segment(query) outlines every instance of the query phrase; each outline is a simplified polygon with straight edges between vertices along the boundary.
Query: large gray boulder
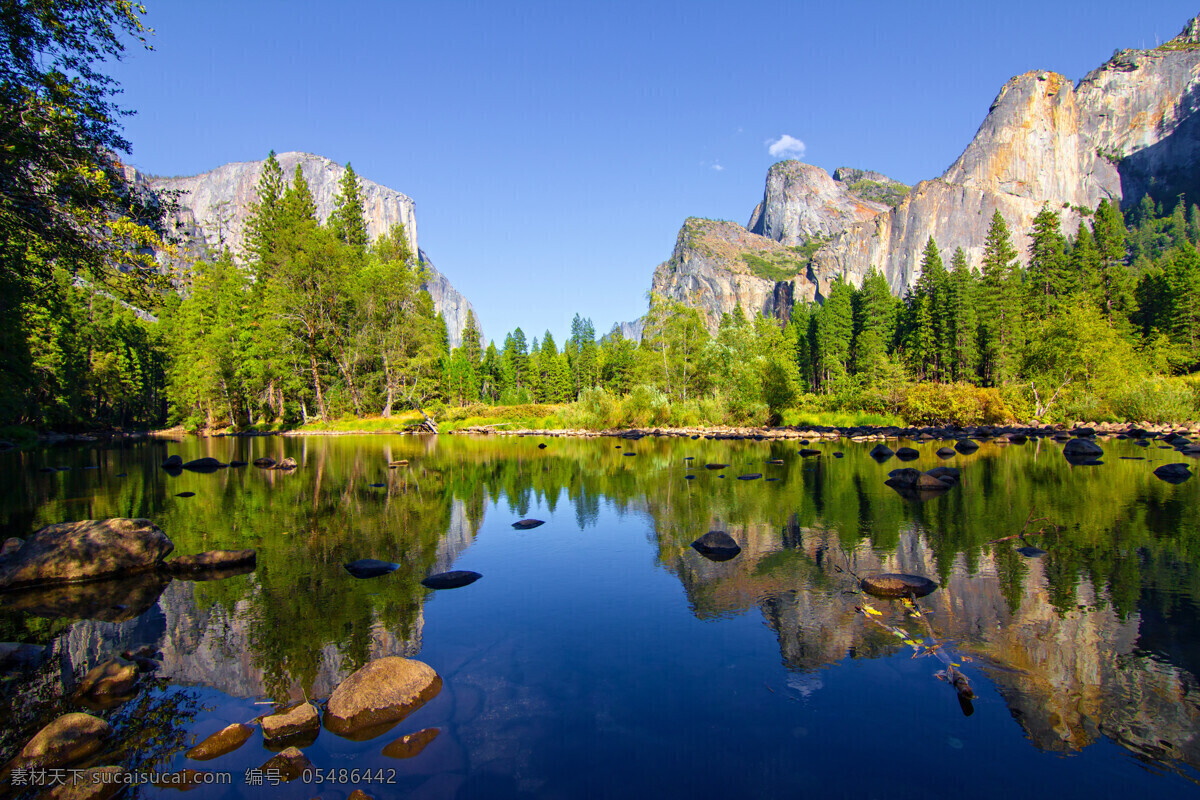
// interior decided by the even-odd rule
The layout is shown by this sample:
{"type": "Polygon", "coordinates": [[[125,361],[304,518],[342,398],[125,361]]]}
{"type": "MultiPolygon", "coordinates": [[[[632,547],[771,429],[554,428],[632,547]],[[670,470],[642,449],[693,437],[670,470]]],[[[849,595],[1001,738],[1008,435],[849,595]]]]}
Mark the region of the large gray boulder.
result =
{"type": "Polygon", "coordinates": [[[0,560],[0,591],[62,583],[80,582],[116,575],[124,576],[157,568],[173,548],[173,544],[163,531],[146,519],[115,518],[111,519],[60,523],[47,526],[32,534],[18,551],[0,560]]]}
{"type": "Polygon", "coordinates": [[[352,738],[401,720],[439,693],[442,683],[440,676],[429,666],[422,662],[397,656],[390,656],[371,661],[339,684],[329,699],[324,720],[326,728],[335,733],[352,738]]]}

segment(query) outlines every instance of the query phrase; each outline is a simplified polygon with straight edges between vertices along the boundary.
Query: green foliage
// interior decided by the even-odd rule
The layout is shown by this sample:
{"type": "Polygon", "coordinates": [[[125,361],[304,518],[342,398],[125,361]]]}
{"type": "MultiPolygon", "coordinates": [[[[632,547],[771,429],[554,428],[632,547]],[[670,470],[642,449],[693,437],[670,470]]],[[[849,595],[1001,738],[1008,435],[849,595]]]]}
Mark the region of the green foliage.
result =
{"type": "Polygon", "coordinates": [[[867,200],[883,203],[894,208],[906,197],[910,190],[909,186],[896,182],[882,182],[863,179],[850,183],[848,189],[851,193],[867,200]]]}
{"type": "Polygon", "coordinates": [[[754,275],[761,278],[777,282],[790,280],[806,268],[811,253],[801,252],[799,257],[793,257],[784,252],[761,251],[757,253],[742,253],[741,258],[754,275]]]}
{"type": "Polygon", "coordinates": [[[900,415],[911,425],[958,425],[1001,424],[1015,421],[1015,414],[997,388],[984,388],[964,383],[943,384],[929,383],[918,383],[909,387],[900,405],[900,415]]]}

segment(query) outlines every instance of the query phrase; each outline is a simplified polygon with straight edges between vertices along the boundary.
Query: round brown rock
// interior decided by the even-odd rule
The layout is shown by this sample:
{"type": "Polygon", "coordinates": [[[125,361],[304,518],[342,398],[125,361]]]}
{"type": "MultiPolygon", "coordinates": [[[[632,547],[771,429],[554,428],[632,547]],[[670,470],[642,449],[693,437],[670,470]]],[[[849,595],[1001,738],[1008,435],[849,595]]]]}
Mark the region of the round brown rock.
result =
{"type": "Polygon", "coordinates": [[[401,759],[411,758],[416,756],[436,738],[439,733],[439,728],[428,728],[417,732],[405,735],[386,746],[382,752],[384,756],[401,759]]]}
{"type": "Polygon", "coordinates": [[[67,776],[66,782],[55,786],[47,796],[52,800],[106,800],[113,797],[126,788],[125,780],[126,768],[119,766],[91,767],[77,774],[72,773],[67,776]]]}
{"type": "Polygon", "coordinates": [[[422,662],[397,656],[390,656],[371,661],[346,679],[335,689],[327,704],[325,726],[331,731],[340,735],[352,735],[363,730],[401,720],[439,693],[442,680],[433,669],[422,662]]]}
{"type": "Polygon", "coordinates": [[[14,760],[12,766],[17,767],[26,766],[59,767],[80,761],[97,752],[103,747],[103,743],[113,732],[111,726],[103,720],[85,713],[74,712],[60,716],[42,729],[29,741],[14,760]]]}
{"type": "Polygon", "coordinates": [[[250,738],[254,730],[251,726],[240,723],[234,723],[211,735],[185,753],[188,758],[199,761],[210,760],[238,749],[250,738]]]}
{"type": "Polygon", "coordinates": [[[862,579],[860,585],[863,591],[874,596],[888,598],[915,597],[923,597],[935,591],[938,587],[936,583],[925,577],[914,575],[889,573],[869,576],[862,579]]]}

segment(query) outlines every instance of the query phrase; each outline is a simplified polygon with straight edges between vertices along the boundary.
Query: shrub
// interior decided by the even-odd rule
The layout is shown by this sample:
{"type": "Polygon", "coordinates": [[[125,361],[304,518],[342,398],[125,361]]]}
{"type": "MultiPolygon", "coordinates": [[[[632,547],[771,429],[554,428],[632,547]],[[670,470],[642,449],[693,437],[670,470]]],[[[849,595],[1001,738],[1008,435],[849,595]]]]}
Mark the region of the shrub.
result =
{"type": "Polygon", "coordinates": [[[899,413],[910,425],[962,425],[997,424],[1016,420],[1014,413],[997,388],[983,388],[965,383],[948,384],[918,383],[908,388],[900,404],[899,413]]]}
{"type": "Polygon", "coordinates": [[[1126,386],[1111,399],[1112,411],[1118,419],[1134,422],[1141,421],[1156,423],[1181,422],[1195,419],[1197,395],[1194,388],[1187,381],[1162,377],[1151,377],[1126,386]]]}
{"type": "Polygon", "coordinates": [[[670,403],[668,397],[658,389],[641,383],[626,397],[624,403],[623,425],[630,427],[639,427],[656,426],[666,424],[670,417],[670,403]]]}

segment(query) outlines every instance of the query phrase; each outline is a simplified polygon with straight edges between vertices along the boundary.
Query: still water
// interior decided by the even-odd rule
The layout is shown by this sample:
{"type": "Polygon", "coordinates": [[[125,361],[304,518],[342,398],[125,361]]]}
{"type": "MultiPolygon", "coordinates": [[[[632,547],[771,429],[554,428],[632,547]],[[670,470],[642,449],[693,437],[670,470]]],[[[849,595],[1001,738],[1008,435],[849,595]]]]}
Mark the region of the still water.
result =
{"type": "MultiPolygon", "coordinates": [[[[827,797],[838,798],[1200,796],[1200,529],[1200,480],[1171,485],[1150,474],[1157,465],[1187,460],[1171,449],[1107,440],[1101,466],[1071,466],[1053,440],[995,445],[942,462],[926,442],[917,461],[876,463],[864,443],[818,442],[819,456],[800,457],[797,442],[371,436],[163,441],[0,454],[0,537],[24,536],[47,523],[105,517],[149,517],[174,540],[176,554],[257,547],[257,570],[211,582],[138,578],[52,611],[0,594],[0,640],[50,645],[39,670],[0,682],[0,760],[7,761],[40,726],[75,705],[63,698],[79,675],[116,653],[151,644],[163,666],[132,701],[99,712],[118,729],[100,762],[148,772],[190,768],[231,774],[230,785],[198,787],[190,797],[346,798],[357,787],[376,797],[453,798],[827,797]],[[415,656],[437,670],[445,683],[439,695],[381,737],[354,742],[324,731],[303,751],[318,769],[371,769],[384,780],[251,787],[244,777],[272,756],[258,732],[244,746],[211,762],[189,761],[187,747],[233,722],[245,722],[306,697],[319,700],[367,660],[386,655],[415,656]],[[902,602],[862,596],[856,577],[879,572],[925,574],[942,587],[920,601],[921,619],[902,602]],[[960,467],[961,485],[925,502],[904,498],[883,483],[890,469],[960,467]],[[229,460],[292,456],[302,465],[291,474],[247,467],[173,477],[158,466],[168,454],[229,460]],[[732,561],[710,562],[689,544],[713,529],[728,531],[743,549],[732,561]],[[437,738],[412,759],[389,758],[382,749],[401,735],[437,728],[437,738]],[[484,575],[468,587],[434,592],[419,584],[428,574],[454,568],[484,575]],[[383,578],[353,579],[342,565],[365,557],[401,564],[383,578]],[[939,671],[958,663],[977,696],[965,709],[939,671]],[[1031,515],[1061,527],[1056,532],[989,545],[1021,531],[1031,515]],[[519,532],[511,523],[530,516],[547,523],[519,532]]],[[[175,790],[143,786],[136,796],[169,798],[175,790]]]]}

